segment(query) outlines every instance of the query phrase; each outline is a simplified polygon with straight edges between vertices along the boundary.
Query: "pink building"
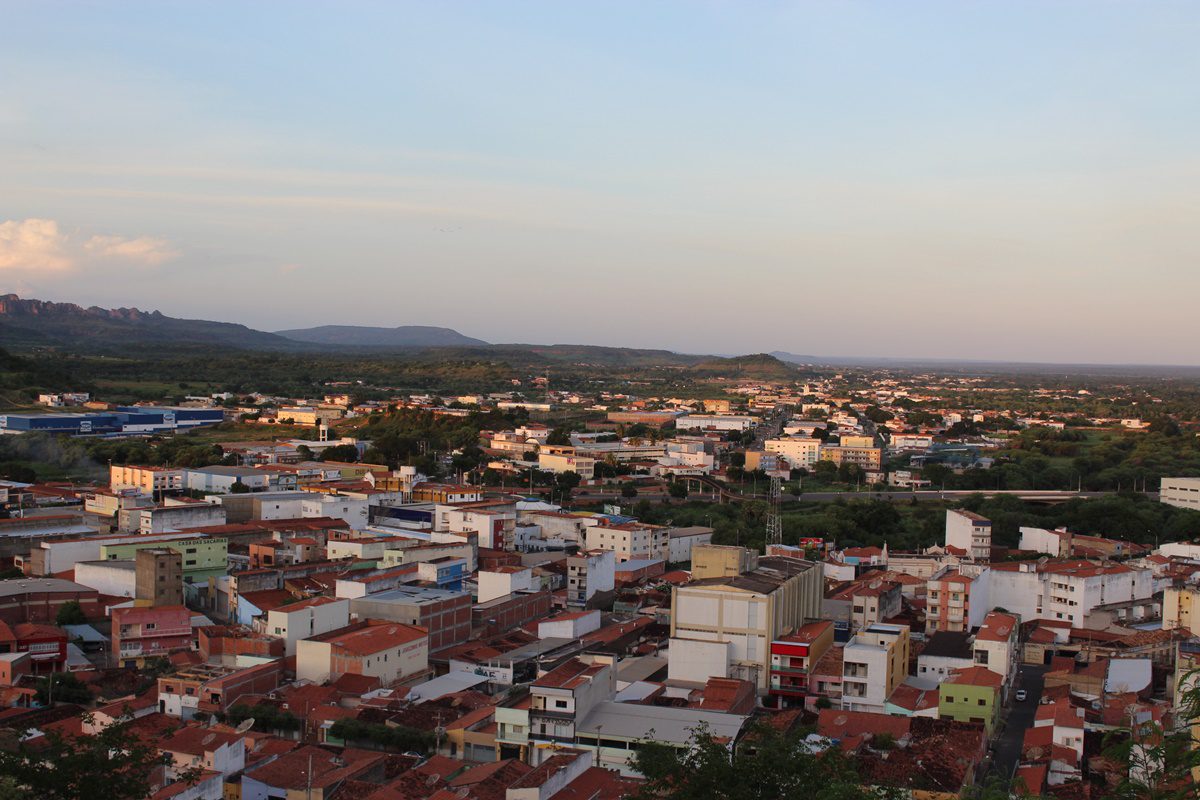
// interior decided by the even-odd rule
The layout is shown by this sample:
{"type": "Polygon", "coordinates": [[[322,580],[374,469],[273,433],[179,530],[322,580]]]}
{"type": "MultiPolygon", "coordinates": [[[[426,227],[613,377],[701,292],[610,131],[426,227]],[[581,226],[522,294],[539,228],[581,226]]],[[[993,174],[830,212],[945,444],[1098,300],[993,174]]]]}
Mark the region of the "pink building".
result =
{"type": "Polygon", "coordinates": [[[112,650],[120,664],[126,666],[137,666],[142,659],[167,655],[171,652],[193,648],[193,633],[190,622],[191,613],[185,606],[172,606],[115,608],[112,612],[112,650]]]}

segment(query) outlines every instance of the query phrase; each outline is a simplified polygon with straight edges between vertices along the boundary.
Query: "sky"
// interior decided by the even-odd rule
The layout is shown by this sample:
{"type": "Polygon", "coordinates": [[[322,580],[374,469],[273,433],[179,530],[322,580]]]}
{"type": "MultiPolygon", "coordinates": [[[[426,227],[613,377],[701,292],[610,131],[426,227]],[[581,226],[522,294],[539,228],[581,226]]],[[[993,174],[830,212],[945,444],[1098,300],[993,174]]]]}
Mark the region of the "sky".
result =
{"type": "Polygon", "coordinates": [[[0,0],[0,290],[40,299],[159,310],[173,316],[237,321],[265,331],[322,324],[443,325],[492,342],[585,343],[733,354],[780,350],[801,354],[1121,363],[1199,364],[1200,235],[1200,2],[1079,1],[584,2],[63,2],[0,0]]]}

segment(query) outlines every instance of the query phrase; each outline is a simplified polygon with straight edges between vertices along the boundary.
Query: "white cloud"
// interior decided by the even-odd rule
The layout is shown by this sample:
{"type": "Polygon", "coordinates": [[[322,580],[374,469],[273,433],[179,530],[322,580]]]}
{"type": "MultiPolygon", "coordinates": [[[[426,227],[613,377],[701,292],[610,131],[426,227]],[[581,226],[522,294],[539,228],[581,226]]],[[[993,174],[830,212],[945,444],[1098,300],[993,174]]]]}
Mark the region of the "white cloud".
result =
{"type": "Polygon", "coordinates": [[[178,256],[178,252],[172,249],[164,240],[148,237],[140,237],[132,239],[108,235],[96,235],[84,242],[84,251],[98,258],[112,259],[155,266],[178,256]]]}
{"type": "Polygon", "coordinates": [[[75,261],[67,251],[65,237],[60,232],[56,221],[32,218],[21,221],[11,220],[0,223],[0,270],[39,272],[68,270],[75,266],[75,261]]]}
{"type": "Polygon", "coordinates": [[[130,238],[114,235],[94,235],[81,242],[75,236],[62,230],[55,220],[30,218],[23,220],[11,220],[0,222],[0,272],[41,274],[67,272],[98,262],[116,262],[131,265],[156,266],[176,257],[180,254],[164,240],[145,236],[130,238]]]}

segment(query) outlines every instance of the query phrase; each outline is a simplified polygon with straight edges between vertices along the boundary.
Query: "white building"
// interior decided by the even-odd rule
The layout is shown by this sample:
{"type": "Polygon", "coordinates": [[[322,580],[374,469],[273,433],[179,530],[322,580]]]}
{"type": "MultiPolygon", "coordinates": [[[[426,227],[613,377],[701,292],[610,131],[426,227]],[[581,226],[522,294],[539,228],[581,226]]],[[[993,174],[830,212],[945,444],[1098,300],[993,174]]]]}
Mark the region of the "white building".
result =
{"type": "Polygon", "coordinates": [[[710,527],[702,526],[692,526],[683,528],[673,528],[669,530],[668,537],[669,554],[668,561],[674,563],[691,562],[693,546],[711,543],[714,530],[710,527]]]}
{"type": "Polygon", "coordinates": [[[883,712],[888,698],[907,676],[910,647],[910,634],[907,626],[876,623],[855,634],[843,648],[843,709],[857,711],[883,712]]]}
{"type": "Polygon", "coordinates": [[[478,585],[477,603],[484,603],[522,591],[529,591],[533,589],[532,569],[528,567],[502,566],[493,571],[479,570],[477,579],[478,585]]]}
{"type": "Polygon", "coordinates": [[[559,638],[576,640],[585,635],[601,628],[601,613],[598,609],[566,612],[538,622],[538,639],[559,638]]]}
{"type": "Polygon", "coordinates": [[[184,488],[205,493],[224,494],[231,493],[235,485],[240,483],[252,492],[267,491],[270,487],[271,472],[246,467],[214,465],[200,468],[189,468],[184,471],[184,488]]]}
{"type": "Polygon", "coordinates": [[[618,562],[646,559],[666,559],[669,555],[669,528],[645,523],[632,522],[613,525],[598,525],[588,528],[586,532],[586,543],[589,550],[609,550],[614,552],[618,562]]]}
{"type": "Polygon", "coordinates": [[[298,641],[316,636],[345,627],[349,624],[350,600],[321,596],[267,612],[266,635],[285,640],[285,656],[295,655],[298,641]]]}
{"type": "Polygon", "coordinates": [[[1154,580],[1152,571],[1109,562],[1057,559],[1042,564],[1027,562],[991,565],[990,603],[992,607],[1004,609],[1019,616],[1022,622],[1037,619],[1069,622],[1074,628],[1083,628],[1085,618],[1097,606],[1114,603],[1148,599],[1153,594],[1154,580]]]}
{"type": "Polygon", "coordinates": [[[1196,510],[1200,510],[1200,478],[1177,477],[1171,478],[1163,478],[1160,483],[1160,501],[1169,505],[1196,510]]]}
{"type": "Polygon", "coordinates": [[[567,604],[573,607],[584,607],[596,594],[614,591],[616,555],[610,550],[587,550],[567,558],[568,573],[567,582],[567,604]]]}
{"type": "Polygon", "coordinates": [[[679,417],[675,421],[676,430],[704,430],[745,432],[750,429],[757,423],[757,419],[749,416],[731,415],[706,415],[691,414],[679,417]]]}
{"type": "Polygon", "coordinates": [[[946,517],[945,544],[963,551],[975,561],[990,561],[992,533],[992,522],[986,518],[966,510],[947,510],[946,517]]]}
{"type": "Polygon", "coordinates": [[[398,623],[374,623],[342,633],[332,632],[317,639],[302,639],[297,642],[297,678],[320,684],[335,680],[345,674],[363,675],[378,678],[383,686],[389,686],[401,680],[424,675],[428,670],[428,635],[424,628],[398,623]]]}
{"type": "Polygon", "coordinates": [[[764,450],[784,457],[794,469],[809,468],[816,464],[820,457],[821,440],[813,438],[795,437],[767,439],[764,443],[764,450]]]}
{"type": "Polygon", "coordinates": [[[1011,614],[994,611],[987,614],[975,637],[973,655],[974,663],[1002,676],[1005,687],[1009,687],[1016,676],[1020,650],[1018,641],[1019,621],[1017,617],[1011,614]]]}

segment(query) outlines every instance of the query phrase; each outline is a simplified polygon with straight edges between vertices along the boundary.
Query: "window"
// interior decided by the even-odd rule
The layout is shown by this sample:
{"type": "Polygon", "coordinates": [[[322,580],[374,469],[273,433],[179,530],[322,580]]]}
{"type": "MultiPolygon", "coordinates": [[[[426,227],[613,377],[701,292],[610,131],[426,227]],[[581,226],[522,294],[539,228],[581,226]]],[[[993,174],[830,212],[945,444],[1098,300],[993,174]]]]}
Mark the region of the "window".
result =
{"type": "Polygon", "coordinates": [[[197,548],[187,548],[185,551],[186,554],[193,554],[197,552],[197,548]]]}
{"type": "Polygon", "coordinates": [[[945,699],[947,703],[953,703],[955,699],[951,696],[950,696],[947,695],[945,699]]]}
{"type": "Polygon", "coordinates": [[[194,559],[186,561],[185,562],[185,566],[192,566],[196,565],[197,561],[194,559]]]}
{"type": "Polygon", "coordinates": [[[567,701],[563,700],[555,700],[555,708],[561,708],[565,709],[568,705],[567,701]]]}
{"type": "Polygon", "coordinates": [[[145,623],[143,627],[147,631],[156,629],[156,623],[145,623]]]}

